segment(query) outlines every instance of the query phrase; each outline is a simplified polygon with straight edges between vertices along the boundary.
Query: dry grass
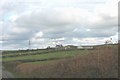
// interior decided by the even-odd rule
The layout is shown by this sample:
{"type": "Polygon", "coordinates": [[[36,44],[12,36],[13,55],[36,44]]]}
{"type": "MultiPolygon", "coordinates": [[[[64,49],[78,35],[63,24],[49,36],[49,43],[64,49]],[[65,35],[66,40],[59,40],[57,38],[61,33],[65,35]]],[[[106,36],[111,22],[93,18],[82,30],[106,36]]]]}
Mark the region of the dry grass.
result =
{"type": "Polygon", "coordinates": [[[118,49],[117,45],[113,46],[105,46],[96,50],[94,50],[91,52],[87,51],[90,53],[87,55],[83,55],[79,56],[69,59],[65,59],[58,61],[55,62],[51,64],[43,64],[45,65],[39,64],[22,64],[17,66],[15,70],[16,70],[23,74],[27,77],[35,77],[40,78],[38,77],[43,78],[43,77],[46,78],[53,78],[51,77],[58,78],[114,78],[118,77],[118,49]]]}

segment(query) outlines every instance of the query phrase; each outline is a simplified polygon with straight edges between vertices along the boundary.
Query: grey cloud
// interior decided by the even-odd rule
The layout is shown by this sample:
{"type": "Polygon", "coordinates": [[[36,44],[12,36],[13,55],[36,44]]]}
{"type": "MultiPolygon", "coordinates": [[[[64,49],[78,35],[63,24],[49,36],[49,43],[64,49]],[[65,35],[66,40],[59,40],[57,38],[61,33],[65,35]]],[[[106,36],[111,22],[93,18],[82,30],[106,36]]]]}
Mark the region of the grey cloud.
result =
{"type": "Polygon", "coordinates": [[[105,16],[101,15],[99,16],[103,19],[95,23],[90,24],[88,23],[90,28],[97,29],[102,29],[102,28],[106,29],[110,29],[114,28],[118,29],[117,25],[118,27],[118,17],[112,17],[109,15],[103,15],[105,16]]]}
{"type": "MultiPolygon", "coordinates": [[[[93,12],[89,12],[86,8],[85,13],[85,14],[79,11],[80,6],[74,7],[72,4],[68,6],[64,2],[63,6],[60,2],[59,6],[55,5],[58,4],[55,0],[55,2],[54,1],[50,3],[44,2],[43,3],[40,1],[39,5],[35,6],[35,4],[33,3],[28,3],[29,1],[24,4],[24,3],[19,4],[19,2],[14,2],[12,5],[11,2],[8,3],[2,7],[3,11],[5,14],[4,16],[6,17],[7,14],[12,13],[13,13],[14,16],[16,13],[17,17],[16,20],[12,22],[12,21],[6,20],[4,19],[6,18],[0,19],[0,20],[4,20],[5,25],[3,26],[6,27],[5,31],[5,35],[9,36],[8,37],[7,40],[10,42],[4,42],[4,46],[6,46],[13,43],[15,44],[22,47],[22,43],[23,45],[25,42],[25,48],[27,45],[27,41],[25,40],[33,39],[35,38],[35,34],[38,34],[40,31],[43,32],[43,36],[40,37],[41,40],[37,40],[33,41],[33,47],[46,46],[47,46],[50,41],[51,43],[53,39],[65,38],[65,40],[60,41],[61,43],[66,44],[79,44],[71,39],[74,38],[103,38],[112,36],[116,34],[118,28],[117,27],[117,17],[113,17],[109,15],[99,14],[99,18],[100,16],[102,20],[99,21],[94,23],[89,22],[89,20],[87,20],[91,15],[94,16],[94,14],[93,12]],[[27,30],[27,31],[16,32],[15,30],[12,30],[12,28],[19,28],[20,31],[22,27],[23,28],[27,30]],[[42,5],[46,3],[47,3],[46,6],[42,5]],[[54,3],[57,3],[55,4],[52,6],[53,2],[54,3]],[[87,29],[90,29],[90,31],[87,31],[87,29]],[[42,45],[37,45],[37,44],[41,44],[42,45]],[[73,13],[72,11],[73,9],[73,13]],[[20,44],[18,45],[16,44],[20,44]],[[67,9],[64,9],[65,8],[67,9]],[[76,29],[78,30],[75,30],[76,29]]],[[[77,3],[76,1],[75,4],[77,3]]]]}

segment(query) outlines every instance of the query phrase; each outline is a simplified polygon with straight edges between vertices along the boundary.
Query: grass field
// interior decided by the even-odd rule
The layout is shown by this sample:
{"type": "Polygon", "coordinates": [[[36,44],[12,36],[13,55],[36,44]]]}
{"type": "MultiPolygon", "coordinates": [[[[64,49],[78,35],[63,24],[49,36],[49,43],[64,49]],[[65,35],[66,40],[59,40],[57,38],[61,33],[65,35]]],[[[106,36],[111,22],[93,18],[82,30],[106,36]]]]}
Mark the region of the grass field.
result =
{"type": "Polygon", "coordinates": [[[55,59],[59,58],[57,59],[62,58],[72,57],[77,55],[81,55],[85,54],[85,51],[78,50],[74,50],[72,51],[65,51],[55,52],[44,54],[28,55],[24,56],[11,57],[3,58],[3,62],[11,61],[22,60],[39,60],[50,59],[54,59],[55,57],[55,59]]]}

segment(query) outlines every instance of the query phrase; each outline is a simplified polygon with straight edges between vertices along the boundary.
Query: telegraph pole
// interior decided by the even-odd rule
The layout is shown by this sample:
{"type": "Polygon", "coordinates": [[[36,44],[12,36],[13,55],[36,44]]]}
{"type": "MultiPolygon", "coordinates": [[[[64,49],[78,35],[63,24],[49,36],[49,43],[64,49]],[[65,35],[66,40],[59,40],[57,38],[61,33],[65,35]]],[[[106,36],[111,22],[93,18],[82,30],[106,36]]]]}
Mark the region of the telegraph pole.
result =
{"type": "Polygon", "coordinates": [[[29,39],[29,45],[28,43],[29,47],[29,51],[31,47],[31,43],[29,39]]]}

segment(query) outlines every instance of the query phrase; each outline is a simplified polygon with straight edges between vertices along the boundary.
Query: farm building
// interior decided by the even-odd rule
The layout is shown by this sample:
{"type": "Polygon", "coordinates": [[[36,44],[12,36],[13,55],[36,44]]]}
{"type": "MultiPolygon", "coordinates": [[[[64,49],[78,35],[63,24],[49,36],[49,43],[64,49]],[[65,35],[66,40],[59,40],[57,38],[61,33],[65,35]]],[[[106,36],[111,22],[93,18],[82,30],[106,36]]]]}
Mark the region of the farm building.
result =
{"type": "Polygon", "coordinates": [[[77,46],[72,45],[68,45],[64,47],[65,50],[70,49],[77,49],[77,46]]]}
{"type": "Polygon", "coordinates": [[[93,46],[78,46],[77,49],[84,49],[82,50],[86,49],[84,50],[93,49],[93,46]]]}

